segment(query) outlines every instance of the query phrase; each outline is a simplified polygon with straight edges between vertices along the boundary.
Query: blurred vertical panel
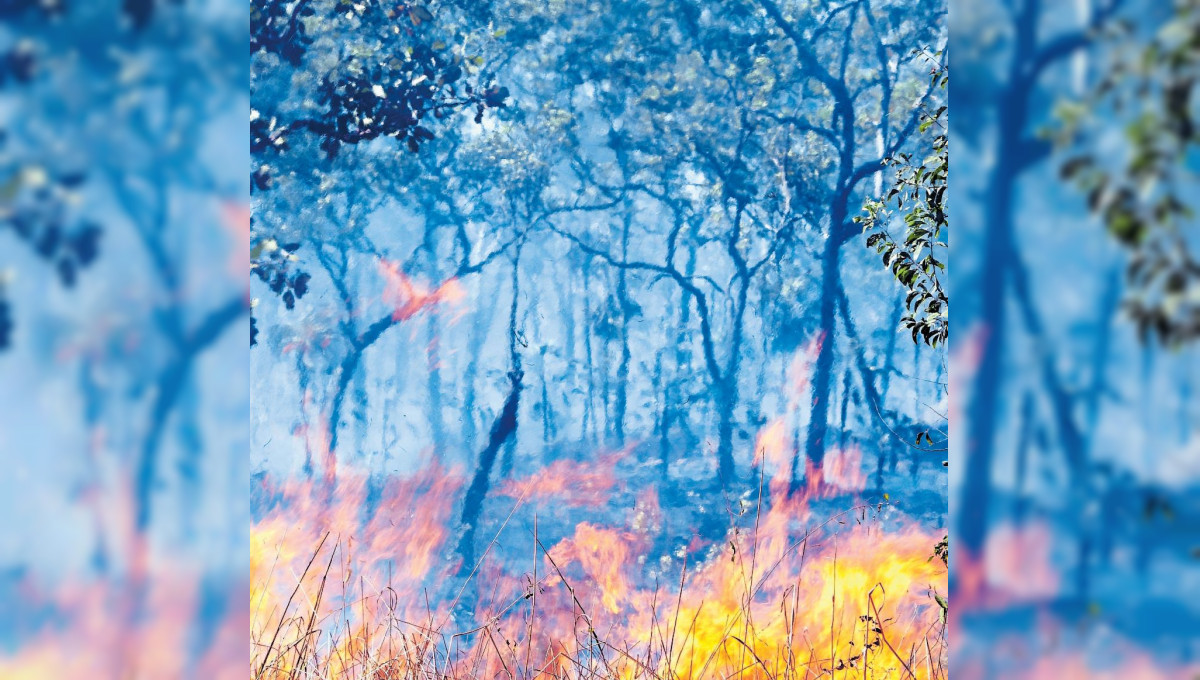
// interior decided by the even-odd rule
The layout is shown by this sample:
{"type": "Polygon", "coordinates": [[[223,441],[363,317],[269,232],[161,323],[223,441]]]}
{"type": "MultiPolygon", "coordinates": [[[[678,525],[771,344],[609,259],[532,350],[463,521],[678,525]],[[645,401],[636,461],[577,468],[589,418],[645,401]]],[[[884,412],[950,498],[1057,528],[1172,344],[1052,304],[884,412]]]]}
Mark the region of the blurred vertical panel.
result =
{"type": "Polygon", "coordinates": [[[244,490],[248,436],[248,130],[247,8],[243,3],[142,0],[75,2],[11,0],[0,4],[0,361],[0,678],[243,678],[246,666],[248,504],[244,490]]]}
{"type": "Polygon", "coordinates": [[[951,590],[955,678],[1189,678],[1200,675],[1200,439],[1194,386],[1200,374],[1195,346],[1200,330],[1200,272],[1195,257],[1200,238],[1192,210],[1197,196],[1196,76],[1200,76],[1200,3],[1188,0],[1171,3],[1136,0],[959,0],[951,8],[951,190],[963,220],[952,245],[957,347],[952,361],[951,590]]]}

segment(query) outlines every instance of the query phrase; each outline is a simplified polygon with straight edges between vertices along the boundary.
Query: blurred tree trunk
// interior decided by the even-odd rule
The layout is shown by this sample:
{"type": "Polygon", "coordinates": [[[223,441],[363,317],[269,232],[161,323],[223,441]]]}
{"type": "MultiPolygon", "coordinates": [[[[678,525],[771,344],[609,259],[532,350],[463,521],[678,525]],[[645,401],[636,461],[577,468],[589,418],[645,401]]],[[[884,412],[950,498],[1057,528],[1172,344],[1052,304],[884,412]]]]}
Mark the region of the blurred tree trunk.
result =
{"type": "Polygon", "coordinates": [[[477,529],[482,517],[483,506],[490,488],[490,478],[501,448],[515,444],[523,377],[522,362],[518,347],[517,313],[519,304],[519,277],[520,245],[513,260],[512,289],[512,300],[510,309],[508,334],[510,361],[510,370],[508,374],[510,389],[505,401],[491,427],[487,445],[480,453],[472,480],[465,494],[460,522],[463,531],[457,551],[463,560],[459,569],[460,575],[467,575],[474,569],[476,560],[474,546],[477,529]]]}
{"type": "Polygon", "coordinates": [[[584,308],[583,331],[585,350],[586,382],[586,399],[584,404],[583,421],[582,427],[584,440],[596,444],[596,420],[595,407],[596,397],[595,368],[592,330],[594,326],[593,311],[591,301],[591,271],[592,257],[585,254],[582,268],[583,280],[583,292],[584,308]]]}
{"type": "MultiPolygon", "coordinates": [[[[620,354],[617,371],[613,424],[613,431],[618,445],[624,445],[625,437],[629,382],[629,367],[631,359],[629,340],[630,315],[634,308],[628,289],[628,269],[622,266],[618,271],[617,299],[620,308],[618,316],[620,320],[619,331],[620,354]]],[[[623,213],[623,223],[621,235],[621,252],[622,262],[627,262],[629,257],[629,245],[633,206],[626,200],[623,213]]]]}

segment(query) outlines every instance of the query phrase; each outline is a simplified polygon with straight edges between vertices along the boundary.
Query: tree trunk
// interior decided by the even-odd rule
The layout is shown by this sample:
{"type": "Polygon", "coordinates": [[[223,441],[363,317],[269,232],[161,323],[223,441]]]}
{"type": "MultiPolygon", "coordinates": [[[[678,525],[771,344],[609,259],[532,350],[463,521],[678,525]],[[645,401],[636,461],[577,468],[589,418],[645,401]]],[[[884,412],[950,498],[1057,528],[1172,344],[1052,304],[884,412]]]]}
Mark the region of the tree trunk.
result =
{"type": "Polygon", "coordinates": [[[1020,413],[1020,431],[1017,447],[1017,455],[1014,493],[1016,497],[1013,509],[1014,524],[1019,526],[1024,523],[1028,510],[1027,483],[1029,472],[1029,450],[1033,442],[1033,435],[1036,425],[1034,419],[1034,402],[1030,393],[1025,392],[1022,397],[1020,413]]]}
{"type": "Polygon", "coordinates": [[[963,459],[964,475],[959,497],[952,507],[951,516],[957,518],[956,539],[960,547],[955,551],[972,561],[982,564],[991,495],[991,471],[998,405],[1003,385],[1001,373],[1004,339],[1007,332],[1007,315],[1005,301],[1007,261],[1012,254],[1012,206],[1015,180],[1020,170],[1016,150],[1024,124],[1024,97],[1002,98],[996,142],[998,154],[987,192],[983,271],[979,284],[980,294],[979,363],[967,399],[965,422],[968,434],[963,459]]]}
{"type": "Polygon", "coordinates": [[[591,257],[587,257],[582,267],[583,279],[584,320],[583,328],[585,351],[586,381],[586,394],[582,422],[582,439],[595,445],[595,401],[596,397],[595,374],[592,335],[593,321],[592,316],[590,278],[591,257]]]}
{"type": "Polygon", "coordinates": [[[553,405],[551,404],[548,383],[546,364],[547,347],[543,345],[540,350],[540,360],[541,402],[543,437],[543,445],[545,449],[549,449],[550,443],[556,438],[556,427],[554,421],[553,405]]]}
{"type": "Polygon", "coordinates": [[[460,523],[464,529],[457,550],[463,560],[459,570],[460,575],[469,574],[475,565],[474,542],[484,503],[490,487],[490,477],[501,447],[508,446],[511,457],[511,446],[515,444],[523,376],[521,357],[517,349],[518,344],[517,313],[519,302],[519,269],[520,247],[518,246],[513,265],[512,288],[512,299],[509,317],[509,348],[511,368],[509,372],[510,390],[504,404],[492,425],[487,445],[480,454],[475,473],[465,495],[460,523]]]}
{"type": "MultiPolygon", "coordinates": [[[[565,302],[560,305],[563,319],[563,331],[564,337],[563,356],[565,373],[562,384],[566,402],[566,437],[574,437],[570,432],[571,425],[576,421],[576,391],[580,377],[576,354],[577,350],[577,334],[579,326],[577,322],[575,301],[579,299],[573,269],[568,259],[566,263],[567,273],[559,275],[559,280],[565,281],[566,287],[559,299],[565,302]]],[[[586,437],[586,425],[581,421],[581,429],[578,441],[583,442],[586,437]]]]}
{"type": "MultiPolygon", "coordinates": [[[[613,420],[613,429],[618,445],[624,445],[628,396],[629,367],[631,359],[629,340],[630,313],[633,307],[628,291],[628,271],[623,267],[618,272],[617,298],[620,306],[619,318],[620,322],[619,332],[620,352],[616,381],[616,389],[613,420]]],[[[626,202],[621,245],[623,262],[628,260],[628,251],[631,223],[631,206],[626,202]]]]}
{"type": "Polygon", "coordinates": [[[848,366],[843,372],[843,381],[841,389],[840,426],[838,438],[839,442],[839,448],[845,450],[847,427],[847,420],[851,388],[851,374],[848,366]]]}
{"type": "Polygon", "coordinates": [[[664,374],[663,357],[666,349],[661,349],[656,352],[653,381],[655,395],[659,402],[659,412],[655,429],[659,439],[659,457],[660,477],[664,482],[668,479],[669,461],[669,434],[672,411],[670,393],[671,389],[664,374]]]}
{"type": "Polygon", "coordinates": [[[895,352],[897,340],[900,335],[900,322],[903,316],[904,309],[902,293],[898,293],[895,302],[884,357],[884,365],[881,377],[880,394],[881,400],[878,406],[881,411],[887,411],[887,400],[890,389],[891,377],[896,370],[895,363],[895,352]]]}
{"type": "Polygon", "coordinates": [[[490,487],[490,475],[501,447],[511,440],[517,428],[520,391],[522,387],[522,375],[520,369],[515,367],[509,374],[510,392],[491,429],[487,446],[481,451],[475,473],[464,497],[463,509],[460,521],[463,531],[457,551],[462,558],[459,570],[460,575],[468,575],[475,566],[474,542],[484,503],[490,487]]]}
{"type": "MultiPolygon", "coordinates": [[[[838,291],[841,285],[839,267],[840,245],[840,226],[845,219],[844,209],[840,211],[836,209],[831,213],[830,232],[824,246],[822,261],[823,268],[819,319],[822,341],[814,367],[812,383],[812,408],[804,448],[806,459],[806,470],[818,474],[823,470],[823,465],[828,425],[829,400],[834,360],[836,329],[835,311],[838,291]]],[[[790,492],[794,493],[800,488],[799,479],[800,466],[798,456],[793,460],[790,492]]]]}
{"type": "Polygon", "coordinates": [[[735,481],[733,459],[733,412],[736,405],[736,389],[729,384],[732,380],[728,379],[717,387],[717,403],[719,416],[718,433],[718,449],[717,453],[718,465],[718,482],[725,488],[731,488],[735,481]]]}
{"type": "Polygon", "coordinates": [[[470,450],[476,448],[477,440],[477,425],[476,421],[477,401],[477,381],[479,361],[485,338],[493,320],[493,308],[489,305],[483,305],[484,309],[473,316],[473,321],[469,334],[469,360],[463,377],[464,389],[462,416],[462,428],[463,446],[470,450]]]}
{"type": "Polygon", "coordinates": [[[437,320],[439,316],[431,310],[427,314],[425,355],[426,359],[427,379],[426,383],[427,393],[427,418],[435,451],[443,452],[447,442],[443,408],[443,389],[441,379],[441,361],[439,347],[440,340],[437,320]]]}

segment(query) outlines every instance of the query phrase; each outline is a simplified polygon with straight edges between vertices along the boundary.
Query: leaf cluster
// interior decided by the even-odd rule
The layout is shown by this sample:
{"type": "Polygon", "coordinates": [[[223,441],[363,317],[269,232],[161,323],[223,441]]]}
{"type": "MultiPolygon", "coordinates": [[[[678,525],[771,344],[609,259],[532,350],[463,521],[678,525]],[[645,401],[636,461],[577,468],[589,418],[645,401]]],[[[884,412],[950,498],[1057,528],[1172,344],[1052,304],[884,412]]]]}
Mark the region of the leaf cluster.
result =
{"type": "MultiPolygon", "coordinates": [[[[86,173],[76,170],[57,171],[20,156],[20,152],[13,150],[6,130],[0,128],[0,211],[0,231],[6,230],[28,246],[35,256],[52,266],[61,284],[67,287],[75,286],[80,271],[93,263],[98,255],[102,228],[94,221],[80,218],[70,209],[87,178],[86,173]]],[[[42,72],[36,43],[26,38],[0,54],[0,87],[28,88],[34,86],[42,72]]],[[[17,2],[0,9],[0,15],[16,17],[37,10],[35,21],[49,21],[61,15],[63,9],[32,2],[17,2]]],[[[11,347],[14,322],[10,302],[0,281],[0,351],[11,347]]],[[[27,91],[21,91],[21,96],[34,96],[27,91]]]]}
{"type": "MultiPolygon", "coordinates": [[[[339,0],[254,0],[251,9],[251,50],[255,81],[282,83],[289,96],[276,100],[254,88],[251,116],[251,192],[261,194],[275,188],[287,155],[292,166],[316,175],[345,148],[381,139],[394,138],[414,154],[437,137],[435,122],[458,110],[474,108],[474,122],[481,125],[485,110],[507,107],[509,89],[483,81],[482,58],[449,45],[458,39],[454,26],[442,26],[429,7],[419,2],[382,3],[339,0]],[[307,154],[314,147],[324,154],[324,162],[307,154]],[[298,84],[312,82],[307,91],[298,84]]],[[[304,240],[295,241],[292,251],[277,245],[275,234],[252,232],[251,269],[291,310],[307,289],[309,275],[296,267],[294,254],[304,240]]],[[[452,8],[444,5],[438,13],[450,12],[452,8]]]]}
{"type": "MultiPolygon", "coordinates": [[[[946,269],[948,222],[946,195],[948,167],[947,107],[942,105],[922,113],[918,129],[928,146],[923,157],[904,151],[884,161],[885,167],[895,168],[891,187],[883,197],[865,200],[862,214],[854,218],[866,235],[866,246],[880,255],[884,266],[907,291],[901,327],[910,332],[914,343],[923,342],[932,347],[944,345],[948,336],[948,297],[940,280],[946,269]],[[895,223],[897,216],[902,230],[895,238],[888,226],[895,223]]],[[[930,75],[932,85],[944,91],[948,83],[948,69],[942,61],[942,53],[928,54],[918,49],[933,63],[930,75]]]]}
{"type": "Polygon", "coordinates": [[[1173,16],[1147,42],[1131,50],[1133,27],[1127,23],[1114,23],[1104,36],[1115,57],[1101,80],[1084,100],[1059,106],[1060,127],[1052,133],[1060,147],[1083,146],[1061,163],[1060,174],[1086,195],[1089,209],[1099,217],[1108,233],[1129,252],[1124,309],[1135,322],[1144,341],[1154,338],[1164,345],[1179,345],[1200,338],[1200,264],[1194,252],[1197,233],[1192,203],[1197,180],[1187,161],[1200,142],[1197,125],[1200,66],[1200,0],[1179,0],[1173,16]],[[1096,144],[1083,144],[1093,112],[1111,114],[1124,121],[1120,160],[1098,151],[1096,144]]]}

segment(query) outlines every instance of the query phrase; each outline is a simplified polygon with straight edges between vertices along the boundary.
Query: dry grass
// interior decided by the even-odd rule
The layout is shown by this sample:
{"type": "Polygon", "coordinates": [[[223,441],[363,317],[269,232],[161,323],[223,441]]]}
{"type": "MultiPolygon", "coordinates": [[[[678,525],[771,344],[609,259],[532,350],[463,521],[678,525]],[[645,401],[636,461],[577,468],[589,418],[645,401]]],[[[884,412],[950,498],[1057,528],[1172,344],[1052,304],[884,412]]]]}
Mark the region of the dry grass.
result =
{"type": "MultiPolygon", "coordinates": [[[[838,554],[838,540],[824,530],[860,513],[861,507],[832,518],[778,549],[760,544],[763,517],[757,517],[752,535],[731,534],[730,549],[690,569],[685,561],[674,584],[649,588],[603,589],[595,569],[581,577],[565,563],[561,551],[546,548],[533,526],[529,571],[519,578],[488,568],[488,555],[496,545],[495,537],[469,575],[441,605],[422,593],[387,582],[377,587],[352,561],[355,541],[326,534],[295,574],[290,596],[252,613],[253,680],[460,680],[479,678],[581,680],[687,680],[736,678],[782,680],[827,678],[940,680],[946,677],[946,626],[930,594],[928,606],[914,606],[912,598],[889,598],[884,584],[897,578],[876,565],[893,563],[838,554]]],[[[862,531],[855,535],[888,550],[887,534],[862,531]]],[[[849,549],[861,551],[864,542],[858,540],[849,549]]]]}

